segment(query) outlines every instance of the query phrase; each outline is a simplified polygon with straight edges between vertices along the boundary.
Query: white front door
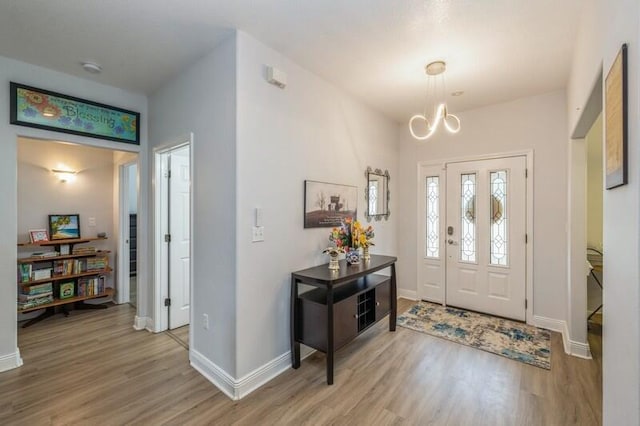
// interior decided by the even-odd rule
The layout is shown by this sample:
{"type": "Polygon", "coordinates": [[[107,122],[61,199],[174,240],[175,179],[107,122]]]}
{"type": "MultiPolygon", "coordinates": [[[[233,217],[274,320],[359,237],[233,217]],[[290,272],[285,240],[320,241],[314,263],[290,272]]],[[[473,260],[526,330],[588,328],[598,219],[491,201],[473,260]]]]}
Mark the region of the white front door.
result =
{"type": "Polygon", "coordinates": [[[190,146],[185,146],[171,151],[169,155],[170,174],[169,183],[169,232],[170,236],[169,251],[169,296],[171,301],[169,316],[169,328],[172,329],[189,324],[190,294],[190,146]]]}
{"type": "Polygon", "coordinates": [[[446,240],[446,304],[518,320],[526,320],[526,274],[526,156],[514,157],[447,164],[446,181],[446,227],[441,237],[446,240]]]}

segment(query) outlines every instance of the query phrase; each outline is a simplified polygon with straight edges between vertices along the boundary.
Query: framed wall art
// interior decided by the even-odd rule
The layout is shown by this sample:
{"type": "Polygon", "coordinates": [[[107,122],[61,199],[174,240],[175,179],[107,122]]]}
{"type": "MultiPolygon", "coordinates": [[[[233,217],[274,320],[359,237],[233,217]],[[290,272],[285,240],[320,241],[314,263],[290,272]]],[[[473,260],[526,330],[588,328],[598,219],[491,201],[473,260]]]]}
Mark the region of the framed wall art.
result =
{"type": "Polygon", "coordinates": [[[46,90],[10,82],[10,123],[18,125],[54,131],[139,145],[140,134],[139,129],[140,114],[135,112],[46,90]]]}
{"type": "Polygon", "coordinates": [[[611,189],[627,183],[628,118],[627,55],[627,45],[623,44],[612,65],[606,77],[605,82],[604,124],[605,132],[605,163],[606,189],[611,189]]]}
{"type": "Polygon", "coordinates": [[[80,220],[78,214],[63,214],[59,215],[49,215],[49,235],[52,240],[56,240],[80,238],[80,220]]]}
{"type": "Polygon", "coordinates": [[[344,218],[351,217],[355,220],[357,219],[357,187],[345,185],[305,180],[304,185],[304,228],[331,227],[339,226],[344,218]]]}
{"type": "Polygon", "coordinates": [[[44,242],[49,241],[49,235],[47,230],[45,229],[37,229],[33,230],[29,230],[29,234],[30,240],[31,243],[44,242]]]}

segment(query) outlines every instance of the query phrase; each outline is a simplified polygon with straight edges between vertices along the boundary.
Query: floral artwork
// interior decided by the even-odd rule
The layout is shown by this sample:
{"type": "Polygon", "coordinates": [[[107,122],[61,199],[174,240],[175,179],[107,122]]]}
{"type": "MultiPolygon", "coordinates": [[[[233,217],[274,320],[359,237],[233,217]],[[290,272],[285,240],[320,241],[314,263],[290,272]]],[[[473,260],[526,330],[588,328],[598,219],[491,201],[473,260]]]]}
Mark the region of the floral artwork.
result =
{"type": "Polygon", "coordinates": [[[121,109],[26,86],[11,83],[11,123],[31,127],[43,128],[68,133],[86,135],[111,140],[139,144],[139,132],[138,128],[139,114],[121,109]]]}

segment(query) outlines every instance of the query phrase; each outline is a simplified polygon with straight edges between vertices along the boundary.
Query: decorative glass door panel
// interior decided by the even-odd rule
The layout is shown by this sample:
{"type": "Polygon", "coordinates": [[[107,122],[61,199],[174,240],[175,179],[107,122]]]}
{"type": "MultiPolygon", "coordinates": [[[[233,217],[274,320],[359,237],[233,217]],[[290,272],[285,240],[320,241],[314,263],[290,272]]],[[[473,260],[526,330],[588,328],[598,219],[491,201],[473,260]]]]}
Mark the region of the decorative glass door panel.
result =
{"type": "Polygon", "coordinates": [[[440,206],[439,180],[439,176],[431,176],[426,178],[426,239],[426,256],[432,258],[439,258],[439,252],[440,240],[439,236],[440,230],[440,214],[439,210],[440,206]]]}

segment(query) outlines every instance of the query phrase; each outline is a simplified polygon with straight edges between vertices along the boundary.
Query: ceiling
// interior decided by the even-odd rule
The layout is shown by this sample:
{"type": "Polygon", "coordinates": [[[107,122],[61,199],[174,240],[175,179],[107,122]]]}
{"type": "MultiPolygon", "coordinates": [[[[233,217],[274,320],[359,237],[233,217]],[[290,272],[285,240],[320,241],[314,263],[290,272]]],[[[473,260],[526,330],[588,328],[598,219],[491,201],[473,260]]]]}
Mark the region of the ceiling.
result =
{"type": "Polygon", "coordinates": [[[0,55],[137,92],[151,94],[170,78],[210,51],[237,27],[399,122],[406,122],[411,115],[423,109],[426,90],[425,63],[439,59],[447,61],[446,83],[448,92],[463,90],[463,96],[448,99],[449,111],[455,112],[563,88],[567,82],[582,0],[207,0],[32,0],[26,1],[0,0],[0,55]],[[82,61],[94,61],[104,67],[101,75],[90,75],[79,66],[82,61]]]}

